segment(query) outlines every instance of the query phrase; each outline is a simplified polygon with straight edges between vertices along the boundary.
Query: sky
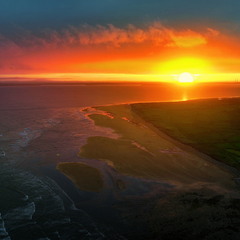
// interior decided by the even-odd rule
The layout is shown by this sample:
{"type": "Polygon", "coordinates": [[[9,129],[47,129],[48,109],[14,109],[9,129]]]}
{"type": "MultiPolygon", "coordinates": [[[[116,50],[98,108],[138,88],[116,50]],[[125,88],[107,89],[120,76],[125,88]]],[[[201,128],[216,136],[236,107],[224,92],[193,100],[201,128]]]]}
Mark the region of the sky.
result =
{"type": "Polygon", "coordinates": [[[239,42],[240,38],[240,1],[236,0],[147,0],[64,0],[0,0],[0,76],[19,76],[36,75],[43,76],[47,74],[110,74],[115,76],[119,74],[152,75],[171,75],[189,72],[196,75],[207,74],[234,74],[239,72],[240,56],[239,42]]]}

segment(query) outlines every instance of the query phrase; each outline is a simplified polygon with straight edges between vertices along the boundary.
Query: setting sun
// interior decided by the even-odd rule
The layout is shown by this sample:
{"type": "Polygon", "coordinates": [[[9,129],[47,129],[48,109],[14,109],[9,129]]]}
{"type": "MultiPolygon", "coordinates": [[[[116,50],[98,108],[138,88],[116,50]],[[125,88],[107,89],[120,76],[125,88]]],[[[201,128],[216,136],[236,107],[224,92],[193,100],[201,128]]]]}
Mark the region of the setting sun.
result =
{"type": "Polygon", "coordinates": [[[187,72],[183,72],[185,73],[181,73],[178,77],[178,81],[181,83],[190,83],[194,82],[194,76],[191,74],[187,72]]]}

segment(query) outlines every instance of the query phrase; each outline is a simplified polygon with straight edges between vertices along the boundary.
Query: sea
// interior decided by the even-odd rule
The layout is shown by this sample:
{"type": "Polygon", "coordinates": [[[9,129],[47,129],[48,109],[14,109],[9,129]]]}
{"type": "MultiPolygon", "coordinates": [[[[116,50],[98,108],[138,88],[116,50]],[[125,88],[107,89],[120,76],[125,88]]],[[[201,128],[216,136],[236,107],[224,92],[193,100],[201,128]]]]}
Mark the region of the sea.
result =
{"type": "Polygon", "coordinates": [[[46,108],[54,108],[77,107],[127,103],[140,102],[169,101],[184,101],[192,99],[210,98],[240,97],[240,83],[232,83],[205,83],[183,84],[157,83],[75,83],[53,83],[17,84],[0,84],[0,110],[19,109],[46,108]]]}

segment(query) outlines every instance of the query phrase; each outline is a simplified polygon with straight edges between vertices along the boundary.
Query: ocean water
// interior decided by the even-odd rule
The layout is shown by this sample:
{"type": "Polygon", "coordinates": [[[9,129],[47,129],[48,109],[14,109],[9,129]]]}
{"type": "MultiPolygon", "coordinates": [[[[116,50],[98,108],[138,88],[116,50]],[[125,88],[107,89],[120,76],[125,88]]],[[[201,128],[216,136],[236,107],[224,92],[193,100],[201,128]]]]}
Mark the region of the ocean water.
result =
{"type": "Polygon", "coordinates": [[[56,108],[79,107],[112,104],[116,104],[134,102],[169,101],[178,101],[191,99],[206,98],[240,97],[240,83],[208,83],[187,85],[160,83],[122,83],[110,84],[99,83],[97,84],[75,84],[29,85],[0,86],[0,110],[19,109],[52,108],[56,108]]]}

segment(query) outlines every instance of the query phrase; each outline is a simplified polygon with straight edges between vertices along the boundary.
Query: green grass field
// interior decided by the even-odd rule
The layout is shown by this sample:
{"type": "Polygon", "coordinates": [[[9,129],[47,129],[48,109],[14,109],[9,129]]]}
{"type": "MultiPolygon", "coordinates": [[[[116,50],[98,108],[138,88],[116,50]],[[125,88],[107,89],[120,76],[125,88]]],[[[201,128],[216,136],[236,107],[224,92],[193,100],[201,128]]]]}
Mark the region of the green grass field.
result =
{"type": "Polygon", "coordinates": [[[193,147],[218,160],[236,168],[240,169],[240,98],[234,98],[232,99],[224,99],[220,100],[216,99],[198,100],[182,102],[134,104],[131,105],[133,111],[147,122],[151,124],[160,130],[166,133],[170,136],[192,146],[193,147]]]}

